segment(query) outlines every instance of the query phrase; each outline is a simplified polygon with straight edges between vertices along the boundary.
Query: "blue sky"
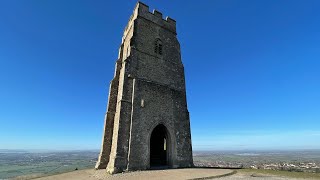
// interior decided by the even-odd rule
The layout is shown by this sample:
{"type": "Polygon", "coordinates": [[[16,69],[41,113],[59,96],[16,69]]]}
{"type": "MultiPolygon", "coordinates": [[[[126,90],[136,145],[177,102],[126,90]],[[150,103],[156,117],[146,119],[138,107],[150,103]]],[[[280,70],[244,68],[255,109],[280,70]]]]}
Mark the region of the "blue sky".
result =
{"type": "MultiPolygon", "coordinates": [[[[316,0],[301,1],[293,0],[242,0],[186,1],[174,1],[164,0],[160,1],[144,0],[150,6],[150,10],[157,9],[176,20],[178,35],[181,45],[183,62],[185,66],[188,104],[191,120],[192,140],[194,150],[296,149],[320,149],[320,2],[316,0]]],[[[0,7],[0,149],[100,149],[104,117],[107,101],[109,82],[112,78],[123,31],[137,1],[122,0],[109,2],[101,0],[92,1],[86,0],[29,0],[2,0],[0,7]]]]}

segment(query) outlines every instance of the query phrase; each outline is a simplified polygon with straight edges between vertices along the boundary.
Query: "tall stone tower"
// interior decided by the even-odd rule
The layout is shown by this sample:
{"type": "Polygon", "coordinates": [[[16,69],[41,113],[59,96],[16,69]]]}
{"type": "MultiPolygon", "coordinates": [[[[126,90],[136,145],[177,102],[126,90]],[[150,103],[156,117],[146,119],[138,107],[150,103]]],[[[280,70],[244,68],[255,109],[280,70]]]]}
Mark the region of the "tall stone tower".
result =
{"type": "Polygon", "coordinates": [[[112,174],[124,171],[149,169],[158,166],[172,168],[193,166],[191,139],[189,113],[187,108],[184,69],[181,59],[180,46],[176,36],[176,21],[170,18],[162,19],[162,13],[155,10],[151,13],[148,6],[140,2],[138,2],[124,32],[118,58],[115,68],[115,74],[110,86],[109,98],[107,112],[105,118],[105,125],[101,151],[96,166],[97,169],[107,168],[107,171],[112,174]]]}

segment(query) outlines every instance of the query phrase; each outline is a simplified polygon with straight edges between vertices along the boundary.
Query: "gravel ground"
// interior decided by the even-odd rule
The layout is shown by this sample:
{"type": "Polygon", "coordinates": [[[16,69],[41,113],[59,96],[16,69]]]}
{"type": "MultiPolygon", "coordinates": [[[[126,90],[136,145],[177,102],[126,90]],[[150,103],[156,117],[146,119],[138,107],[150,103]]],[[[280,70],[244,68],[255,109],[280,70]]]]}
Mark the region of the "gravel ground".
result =
{"type": "Polygon", "coordinates": [[[298,178],[294,178],[282,177],[269,175],[259,174],[249,174],[237,173],[233,175],[220,178],[215,178],[215,180],[303,180],[298,178]]]}
{"type": "Polygon", "coordinates": [[[67,173],[50,176],[46,177],[39,178],[36,180],[165,180],[192,180],[208,179],[221,180],[302,180],[297,178],[290,178],[270,175],[253,173],[246,173],[240,172],[230,175],[229,174],[234,172],[233,170],[225,169],[196,168],[190,168],[186,169],[178,169],[156,170],[138,171],[127,173],[123,173],[112,175],[107,174],[105,170],[94,170],[92,169],[75,171],[67,173]],[[224,177],[219,178],[219,176],[224,176],[224,177]],[[229,175],[225,177],[224,175],[229,175]]]}
{"type": "Polygon", "coordinates": [[[289,178],[278,177],[274,176],[275,177],[270,176],[262,177],[263,176],[258,177],[254,177],[246,175],[236,175],[238,174],[226,177],[220,178],[216,178],[214,179],[225,180],[290,180],[288,179],[292,180],[296,180],[295,179],[289,178]]]}
{"type": "Polygon", "coordinates": [[[67,173],[50,176],[38,178],[37,180],[137,180],[135,179],[142,180],[176,180],[195,179],[199,178],[219,176],[231,173],[234,171],[227,169],[215,169],[193,168],[188,168],[184,169],[178,169],[156,170],[138,171],[127,173],[121,173],[113,175],[106,174],[106,170],[91,170],[93,169],[75,171],[67,173]]]}

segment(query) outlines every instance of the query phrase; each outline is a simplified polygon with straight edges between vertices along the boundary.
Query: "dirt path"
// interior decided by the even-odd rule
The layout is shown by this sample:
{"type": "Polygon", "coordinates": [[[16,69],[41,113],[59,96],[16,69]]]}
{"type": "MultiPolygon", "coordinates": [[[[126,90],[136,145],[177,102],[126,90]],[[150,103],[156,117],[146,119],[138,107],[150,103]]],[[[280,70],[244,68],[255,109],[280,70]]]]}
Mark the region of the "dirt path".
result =
{"type": "Polygon", "coordinates": [[[242,174],[236,173],[238,174],[233,174],[235,175],[219,178],[214,179],[217,180],[301,180],[303,179],[289,178],[285,177],[273,176],[259,175],[253,176],[246,174],[242,174]]]}
{"type": "Polygon", "coordinates": [[[139,171],[128,173],[123,173],[112,175],[107,174],[105,170],[82,170],[56,175],[41,178],[37,178],[37,180],[125,180],[123,179],[130,180],[137,180],[135,179],[144,180],[148,180],[152,179],[159,180],[182,180],[189,179],[202,178],[218,176],[225,175],[233,172],[232,170],[224,169],[213,169],[191,168],[186,169],[179,169],[157,170],[139,171]]]}
{"type": "Polygon", "coordinates": [[[221,169],[199,168],[189,168],[185,169],[178,169],[156,170],[138,171],[127,173],[123,173],[112,175],[107,174],[105,170],[94,170],[92,169],[75,171],[67,173],[45,177],[39,178],[35,180],[138,180],[186,180],[196,179],[198,180],[203,179],[226,180],[301,180],[303,179],[296,178],[282,177],[278,175],[272,175],[240,171],[235,174],[233,170],[225,169],[221,169]]]}

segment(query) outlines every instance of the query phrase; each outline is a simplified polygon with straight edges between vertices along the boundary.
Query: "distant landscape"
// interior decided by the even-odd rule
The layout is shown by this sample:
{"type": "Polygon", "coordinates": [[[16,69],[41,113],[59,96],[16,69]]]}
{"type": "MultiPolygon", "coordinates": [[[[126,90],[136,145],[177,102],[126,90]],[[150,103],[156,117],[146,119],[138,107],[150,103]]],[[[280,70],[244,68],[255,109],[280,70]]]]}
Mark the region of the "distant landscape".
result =
{"type": "MultiPolygon", "coordinates": [[[[261,169],[278,170],[316,173],[320,173],[320,150],[310,150],[306,151],[194,151],[194,162],[195,166],[229,168],[242,168],[261,169]]],[[[98,150],[86,151],[36,151],[14,150],[0,150],[0,179],[7,179],[17,177],[23,178],[25,179],[62,173],[77,170],[93,168],[97,159],[99,152],[98,150]]]]}
{"type": "Polygon", "coordinates": [[[303,150],[298,151],[219,151],[221,152],[210,151],[194,152],[194,164],[197,166],[211,167],[232,168],[246,168],[255,169],[276,170],[280,170],[300,172],[320,173],[320,150],[303,150]]]}
{"type": "Polygon", "coordinates": [[[84,169],[93,168],[97,159],[99,151],[42,151],[32,151],[10,150],[0,150],[0,179],[6,179],[16,177],[25,177],[22,179],[28,179],[32,177],[38,177],[56,174],[67,172],[71,171],[84,169]]]}

